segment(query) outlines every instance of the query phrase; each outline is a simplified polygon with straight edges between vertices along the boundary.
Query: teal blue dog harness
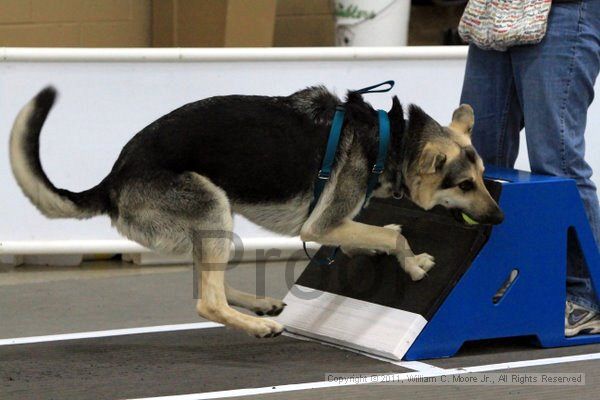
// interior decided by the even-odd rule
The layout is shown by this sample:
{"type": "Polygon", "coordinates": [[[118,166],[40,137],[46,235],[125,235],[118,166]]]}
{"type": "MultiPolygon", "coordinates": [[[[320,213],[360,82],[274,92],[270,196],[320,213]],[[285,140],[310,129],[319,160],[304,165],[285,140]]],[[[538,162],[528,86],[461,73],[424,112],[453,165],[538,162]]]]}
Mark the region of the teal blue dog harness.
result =
{"type": "MultiPolygon", "coordinates": [[[[322,164],[314,184],[314,192],[312,201],[309,210],[310,215],[316,206],[327,183],[330,179],[337,150],[343,126],[345,114],[345,109],[343,105],[338,105],[335,112],[328,139],[325,155],[323,159],[322,164]]],[[[387,112],[383,110],[377,110],[378,115],[379,133],[379,142],[377,158],[371,169],[368,180],[366,193],[362,208],[365,208],[379,180],[380,175],[383,173],[388,151],[390,139],[390,124],[387,112]]],[[[391,80],[382,83],[354,91],[360,94],[387,92],[392,89],[395,83],[391,80]],[[388,85],[389,87],[380,89],[379,88],[384,85],[388,85]]],[[[332,265],[339,246],[326,261],[323,265],[332,265]]],[[[304,250],[308,257],[312,259],[308,253],[305,242],[303,242],[304,250]]]]}

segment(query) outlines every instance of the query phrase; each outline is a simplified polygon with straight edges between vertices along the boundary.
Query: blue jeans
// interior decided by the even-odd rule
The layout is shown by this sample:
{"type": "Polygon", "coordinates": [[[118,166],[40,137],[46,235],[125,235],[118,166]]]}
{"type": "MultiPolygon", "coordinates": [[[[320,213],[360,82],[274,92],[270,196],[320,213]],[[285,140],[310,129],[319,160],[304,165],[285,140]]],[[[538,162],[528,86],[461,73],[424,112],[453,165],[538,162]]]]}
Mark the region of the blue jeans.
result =
{"type": "MultiPolygon", "coordinates": [[[[600,243],[600,212],[595,184],[591,181],[592,170],[584,158],[585,148],[584,132],[586,127],[586,114],[594,96],[594,84],[600,68],[600,0],[584,0],[580,2],[553,4],[550,12],[547,33],[538,45],[516,46],[505,52],[483,50],[470,45],[461,102],[473,106],[475,114],[475,125],[473,131],[473,143],[486,163],[512,168],[518,155],[520,130],[525,127],[531,172],[567,177],[575,179],[597,243],[600,243]]],[[[600,306],[595,296],[583,258],[577,246],[570,240],[567,268],[567,298],[577,304],[600,312],[600,306]]]]}

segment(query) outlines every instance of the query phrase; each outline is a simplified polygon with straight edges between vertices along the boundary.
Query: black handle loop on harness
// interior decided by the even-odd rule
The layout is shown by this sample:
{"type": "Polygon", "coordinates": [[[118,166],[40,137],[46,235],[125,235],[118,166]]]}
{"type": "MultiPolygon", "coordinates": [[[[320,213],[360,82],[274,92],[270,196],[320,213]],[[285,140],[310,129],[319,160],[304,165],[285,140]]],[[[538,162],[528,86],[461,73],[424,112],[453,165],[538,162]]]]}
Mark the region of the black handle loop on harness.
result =
{"type": "Polygon", "coordinates": [[[352,91],[360,94],[375,93],[389,92],[394,86],[396,81],[390,80],[384,82],[375,85],[352,91]],[[390,86],[386,88],[376,89],[383,86],[386,85],[390,86]]]}
{"type": "Polygon", "coordinates": [[[303,248],[306,255],[309,260],[315,262],[320,266],[329,266],[333,264],[334,264],[338,251],[340,248],[340,246],[336,247],[329,256],[325,259],[317,259],[316,257],[312,257],[309,253],[307,247],[306,242],[303,242],[303,248]]]}

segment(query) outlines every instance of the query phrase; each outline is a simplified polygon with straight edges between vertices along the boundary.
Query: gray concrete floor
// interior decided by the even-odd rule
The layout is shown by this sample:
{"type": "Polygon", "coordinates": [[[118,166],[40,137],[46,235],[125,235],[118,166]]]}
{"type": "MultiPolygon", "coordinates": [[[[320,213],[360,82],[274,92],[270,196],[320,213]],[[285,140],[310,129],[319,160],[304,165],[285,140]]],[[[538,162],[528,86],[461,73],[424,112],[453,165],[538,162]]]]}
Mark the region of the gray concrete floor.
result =
{"type": "MultiPolygon", "coordinates": [[[[0,338],[7,338],[195,322],[201,321],[195,312],[192,285],[192,271],[190,266],[156,266],[140,267],[118,261],[84,262],[80,267],[70,268],[44,267],[21,267],[0,271],[0,338]]],[[[569,387],[537,386],[381,386],[355,386],[256,396],[252,398],[281,399],[312,399],[316,398],[381,399],[409,398],[432,399],[444,398],[453,399],[600,399],[600,382],[598,378],[598,360],[572,363],[530,367],[523,370],[529,372],[586,372],[586,385],[569,387]]],[[[462,350],[458,356],[443,360],[431,360],[426,362],[442,368],[454,368],[523,360],[600,352],[600,345],[594,345],[555,349],[536,349],[517,341],[476,344],[462,350]]],[[[258,268],[252,263],[241,264],[228,272],[229,282],[237,288],[250,292],[259,291],[275,297],[282,297],[306,263],[302,261],[289,265],[282,263],[270,263],[258,268]]]]}
{"type": "MultiPolygon", "coordinates": [[[[0,273],[0,338],[21,337],[64,333],[195,322],[201,321],[195,311],[192,268],[188,265],[174,266],[151,266],[141,267],[121,261],[103,261],[99,262],[85,262],[79,267],[34,267],[22,266],[0,273]]],[[[287,288],[305,267],[305,262],[271,262],[258,269],[254,263],[241,263],[227,271],[228,283],[241,290],[282,298],[287,292],[287,288]]]]}

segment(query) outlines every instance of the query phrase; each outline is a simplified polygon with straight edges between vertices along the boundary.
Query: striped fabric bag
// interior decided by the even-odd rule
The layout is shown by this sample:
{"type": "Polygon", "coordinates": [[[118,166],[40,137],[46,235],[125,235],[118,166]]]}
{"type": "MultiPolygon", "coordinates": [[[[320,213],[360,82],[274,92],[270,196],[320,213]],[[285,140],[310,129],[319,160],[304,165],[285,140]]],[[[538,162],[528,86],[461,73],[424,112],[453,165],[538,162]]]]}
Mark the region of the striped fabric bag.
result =
{"type": "Polygon", "coordinates": [[[459,33],[462,39],[483,49],[491,49],[503,51],[512,46],[540,43],[546,32],[548,17],[551,6],[552,0],[469,0],[459,24],[459,33]]]}

